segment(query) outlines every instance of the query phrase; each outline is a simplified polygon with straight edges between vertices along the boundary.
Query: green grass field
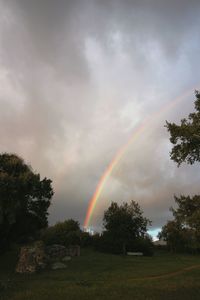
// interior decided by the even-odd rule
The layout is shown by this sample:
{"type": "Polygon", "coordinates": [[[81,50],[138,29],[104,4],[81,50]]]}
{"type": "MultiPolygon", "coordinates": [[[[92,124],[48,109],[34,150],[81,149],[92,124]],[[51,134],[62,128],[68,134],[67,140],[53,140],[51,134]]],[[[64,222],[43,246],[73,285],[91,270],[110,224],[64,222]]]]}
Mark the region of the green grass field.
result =
{"type": "Polygon", "coordinates": [[[177,299],[200,299],[200,256],[182,255],[175,255],[164,253],[157,254],[152,257],[124,257],[100,253],[89,250],[83,250],[80,258],[73,258],[68,264],[68,268],[64,270],[59,270],[55,271],[47,270],[35,275],[23,275],[15,274],[13,270],[16,263],[17,258],[14,252],[7,253],[6,255],[0,257],[0,265],[1,299],[18,300],[54,300],[58,299],[77,300],[103,299],[107,300],[140,299],[177,299]]]}

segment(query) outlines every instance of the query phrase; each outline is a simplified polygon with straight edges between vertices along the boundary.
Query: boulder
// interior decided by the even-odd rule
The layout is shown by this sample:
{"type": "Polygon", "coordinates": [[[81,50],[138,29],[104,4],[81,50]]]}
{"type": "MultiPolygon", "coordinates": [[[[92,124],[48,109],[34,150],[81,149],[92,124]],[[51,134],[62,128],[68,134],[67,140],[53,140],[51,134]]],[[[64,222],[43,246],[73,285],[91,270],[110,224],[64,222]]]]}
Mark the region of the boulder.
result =
{"type": "Polygon", "coordinates": [[[43,242],[41,242],[39,241],[30,246],[26,246],[22,247],[20,251],[19,260],[16,268],[16,272],[19,273],[34,273],[39,270],[45,268],[46,264],[46,259],[43,242]]]}
{"type": "Polygon", "coordinates": [[[49,246],[45,248],[43,242],[38,241],[31,245],[25,246],[21,248],[20,252],[19,259],[16,269],[16,273],[34,273],[39,270],[44,269],[48,264],[52,270],[67,268],[65,263],[71,260],[71,257],[76,256],[80,256],[80,246],[71,246],[68,248],[62,245],[56,244],[49,246]]]}
{"type": "Polygon", "coordinates": [[[62,258],[62,262],[67,262],[71,260],[71,257],[69,256],[64,256],[66,257],[62,258]]]}
{"type": "Polygon", "coordinates": [[[51,269],[56,270],[61,269],[65,269],[66,267],[66,265],[64,263],[60,262],[56,262],[51,265],[51,269]]]}
{"type": "Polygon", "coordinates": [[[50,261],[53,260],[59,260],[68,255],[68,250],[65,246],[57,244],[54,244],[50,246],[47,246],[45,250],[48,257],[50,261]]]}
{"type": "Polygon", "coordinates": [[[72,245],[67,248],[65,246],[57,244],[54,244],[50,246],[47,246],[45,250],[47,255],[48,255],[50,261],[55,260],[59,260],[67,256],[71,256],[72,257],[76,256],[80,256],[80,246],[78,245],[72,245]]]}

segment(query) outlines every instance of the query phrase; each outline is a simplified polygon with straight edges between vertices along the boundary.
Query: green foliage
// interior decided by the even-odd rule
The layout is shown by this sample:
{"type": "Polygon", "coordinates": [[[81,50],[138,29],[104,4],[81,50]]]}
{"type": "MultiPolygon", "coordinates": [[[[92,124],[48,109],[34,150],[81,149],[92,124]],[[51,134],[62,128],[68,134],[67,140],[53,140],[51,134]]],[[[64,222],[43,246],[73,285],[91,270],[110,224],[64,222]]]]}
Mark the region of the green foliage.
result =
{"type": "Polygon", "coordinates": [[[139,237],[133,241],[128,244],[127,247],[127,251],[136,252],[142,252],[144,256],[152,256],[154,253],[154,246],[152,240],[152,238],[147,234],[144,235],[146,236],[139,237]]]}
{"type": "Polygon", "coordinates": [[[196,195],[194,197],[186,196],[181,195],[180,197],[175,197],[175,201],[177,205],[177,209],[171,208],[173,213],[174,219],[173,221],[168,221],[166,225],[162,227],[162,231],[159,235],[159,237],[167,241],[168,246],[172,252],[180,252],[184,251],[191,252],[195,252],[200,251],[200,196],[196,195]]]}
{"type": "MultiPolygon", "coordinates": [[[[180,195],[182,196],[174,198],[177,205],[177,209],[171,209],[173,213],[174,219],[173,221],[168,221],[166,225],[162,229],[161,233],[158,236],[164,238],[167,242],[169,248],[173,251],[187,251],[192,252],[200,250],[200,196],[196,195],[192,197],[180,195]]],[[[170,155],[172,160],[174,160],[179,166],[183,161],[193,165],[196,161],[200,162],[200,94],[197,90],[195,93],[196,98],[195,103],[195,113],[190,113],[187,119],[182,119],[180,125],[173,123],[166,122],[166,127],[170,134],[170,142],[174,145],[170,155]]]]}
{"type": "Polygon", "coordinates": [[[180,125],[173,123],[166,122],[166,127],[170,134],[170,140],[172,144],[174,144],[170,155],[172,160],[174,160],[179,165],[184,162],[191,164],[197,161],[200,161],[200,94],[197,90],[195,93],[196,98],[195,103],[195,112],[190,114],[187,119],[182,119],[180,125]]]}
{"type": "Polygon", "coordinates": [[[42,231],[41,236],[42,240],[44,241],[46,245],[59,244],[66,246],[80,244],[80,233],[81,235],[80,227],[78,222],[72,219],[68,219],[70,220],[66,220],[63,222],[59,222],[57,223],[53,226],[49,227],[42,231]]]}
{"type": "Polygon", "coordinates": [[[192,229],[198,230],[199,232],[200,228],[200,217],[199,219],[200,213],[200,195],[196,195],[192,197],[188,196],[183,196],[182,194],[179,198],[175,196],[175,201],[177,205],[177,209],[172,209],[173,214],[177,221],[181,222],[183,225],[188,226],[192,229]]]}
{"type": "Polygon", "coordinates": [[[166,225],[163,226],[161,231],[158,236],[159,236],[160,239],[164,239],[167,243],[167,245],[171,252],[173,252],[182,251],[184,246],[184,238],[181,224],[175,221],[168,221],[166,225]]]}
{"type": "Polygon", "coordinates": [[[23,159],[14,154],[9,154],[5,153],[0,155],[0,236],[2,243],[6,246],[7,243],[11,241],[21,241],[26,239],[31,236],[33,237],[38,230],[45,227],[48,223],[47,219],[48,215],[47,211],[50,204],[50,200],[53,195],[53,191],[51,185],[51,180],[44,178],[42,181],[39,174],[34,174],[30,166],[24,163],[23,159]]]}
{"type": "Polygon", "coordinates": [[[81,231],[80,234],[80,243],[81,247],[89,247],[93,245],[93,236],[91,235],[87,232],[81,231]]]}
{"type": "Polygon", "coordinates": [[[98,251],[103,252],[115,254],[122,254],[122,250],[123,250],[121,241],[115,238],[110,232],[106,231],[105,231],[100,235],[101,234],[96,235],[93,237],[93,241],[94,249],[98,251]]]}
{"type": "Polygon", "coordinates": [[[113,201],[107,211],[105,211],[104,216],[104,226],[105,230],[102,236],[102,243],[106,243],[105,244],[109,252],[122,253],[126,253],[127,244],[140,238],[144,238],[147,231],[147,227],[151,222],[147,218],[143,217],[143,213],[138,203],[131,201],[130,204],[126,203],[119,205],[113,201]]]}

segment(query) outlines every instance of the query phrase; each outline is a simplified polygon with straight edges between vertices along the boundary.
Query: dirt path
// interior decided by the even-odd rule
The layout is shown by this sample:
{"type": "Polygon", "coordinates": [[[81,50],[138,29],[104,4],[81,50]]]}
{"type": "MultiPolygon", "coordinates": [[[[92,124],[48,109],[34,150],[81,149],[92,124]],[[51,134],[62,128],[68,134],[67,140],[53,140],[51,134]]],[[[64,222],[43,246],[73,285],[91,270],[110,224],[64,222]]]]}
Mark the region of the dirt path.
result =
{"type": "Polygon", "coordinates": [[[191,270],[200,268],[200,264],[196,265],[193,265],[189,267],[186,267],[180,270],[174,272],[166,273],[161,275],[145,276],[147,277],[136,278],[128,279],[131,281],[150,280],[155,279],[159,279],[172,277],[178,275],[183,274],[183,273],[191,271],[191,270]]]}

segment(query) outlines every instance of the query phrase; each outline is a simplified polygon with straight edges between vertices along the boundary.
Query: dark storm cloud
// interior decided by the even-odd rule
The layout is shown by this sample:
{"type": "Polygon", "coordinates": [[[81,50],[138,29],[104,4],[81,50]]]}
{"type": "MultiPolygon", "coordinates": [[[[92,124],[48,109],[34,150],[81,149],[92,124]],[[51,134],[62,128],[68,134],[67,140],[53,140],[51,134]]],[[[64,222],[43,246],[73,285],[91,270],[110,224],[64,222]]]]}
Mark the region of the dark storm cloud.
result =
{"type": "Polygon", "coordinates": [[[55,194],[50,217],[51,222],[70,217],[77,218],[82,224],[87,207],[88,202],[100,177],[118,149],[129,139],[137,125],[143,122],[150,115],[164,106],[186,90],[191,89],[191,96],[183,100],[183,104],[164,114],[155,123],[151,123],[128,151],[109,179],[94,213],[93,221],[96,226],[100,224],[103,211],[111,200],[124,201],[134,199],[141,204],[146,215],[152,219],[154,228],[161,226],[169,216],[168,208],[173,204],[173,194],[198,192],[199,167],[184,167],[177,169],[176,165],[169,159],[170,146],[164,124],[166,119],[176,121],[188,114],[193,108],[193,89],[198,88],[200,39],[199,32],[200,20],[198,14],[200,6],[199,1],[144,1],[108,1],[94,1],[12,0],[0,2],[0,135],[0,150],[19,153],[41,174],[53,179],[55,194]]]}

